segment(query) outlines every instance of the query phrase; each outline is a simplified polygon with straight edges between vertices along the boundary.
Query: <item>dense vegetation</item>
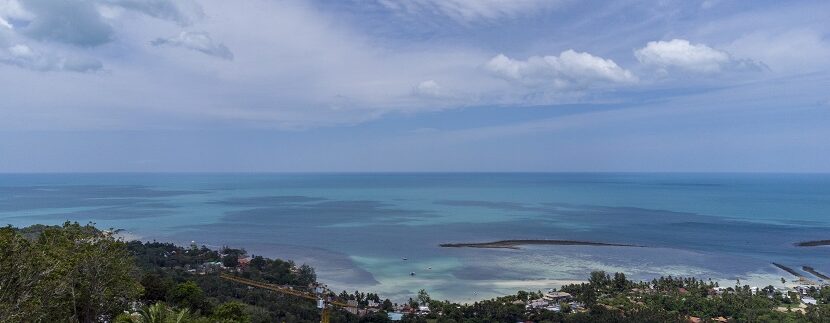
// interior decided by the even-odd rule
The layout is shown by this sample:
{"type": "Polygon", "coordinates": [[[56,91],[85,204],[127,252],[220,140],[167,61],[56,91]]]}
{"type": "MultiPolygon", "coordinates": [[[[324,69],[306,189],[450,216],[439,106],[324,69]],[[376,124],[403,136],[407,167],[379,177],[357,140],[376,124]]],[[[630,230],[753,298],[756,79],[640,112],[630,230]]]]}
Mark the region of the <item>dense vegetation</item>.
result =
{"type": "MultiPolygon", "coordinates": [[[[184,247],[159,242],[119,241],[109,232],[72,223],[58,227],[36,226],[20,229],[8,227],[0,229],[0,322],[119,322],[123,323],[174,322],[318,322],[320,313],[313,302],[223,280],[218,277],[218,271],[233,272],[243,277],[279,285],[303,288],[317,282],[313,268],[281,260],[248,255],[244,250],[224,247],[220,250],[194,246],[184,247]]],[[[560,304],[559,311],[525,306],[533,300],[542,298],[542,293],[521,291],[516,294],[469,304],[459,304],[431,299],[424,290],[402,307],[415,308],[419,305],[429,305],[430,312],[411,313],[403,317],[404,322],[684,322],[694,318],[706,321],[725,319],[735,322],[830,322],[830,287],[814,288],[807,292],[819,303],[799,309],[800,301],[795,293],[781,293],[770,286],[755,292],[745,285],[721,289],[716,283],[689,278],[664,277],[648,282],[632,282],[621,273],[612,275],[594,271],[586,283],[564,286],[559,290],[573,295],[573,302],[560,304]]],[[[352,300],[363,306],[376,302],[376,312],[359,317],[344,311],[332,311],[331,322],[388,322],[387,312],[393,310],[397,305],[374,294],[357,292],[328,295],[341,301],[352,300]]]]}

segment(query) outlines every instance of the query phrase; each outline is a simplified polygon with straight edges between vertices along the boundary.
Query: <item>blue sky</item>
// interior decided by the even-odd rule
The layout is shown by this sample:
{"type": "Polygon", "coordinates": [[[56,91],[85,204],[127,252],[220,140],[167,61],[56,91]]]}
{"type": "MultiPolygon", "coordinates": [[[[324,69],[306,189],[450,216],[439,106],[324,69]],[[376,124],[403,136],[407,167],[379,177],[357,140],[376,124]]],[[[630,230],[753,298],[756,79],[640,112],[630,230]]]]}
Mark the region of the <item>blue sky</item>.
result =
{"type": "Polygon", "coordinates": [[[280,1],[273,0],[0,0],[0,172],[193,171],[674,171],[830,172],[830,43],[830,1],[738,1],[406,0],[280,1]]]}

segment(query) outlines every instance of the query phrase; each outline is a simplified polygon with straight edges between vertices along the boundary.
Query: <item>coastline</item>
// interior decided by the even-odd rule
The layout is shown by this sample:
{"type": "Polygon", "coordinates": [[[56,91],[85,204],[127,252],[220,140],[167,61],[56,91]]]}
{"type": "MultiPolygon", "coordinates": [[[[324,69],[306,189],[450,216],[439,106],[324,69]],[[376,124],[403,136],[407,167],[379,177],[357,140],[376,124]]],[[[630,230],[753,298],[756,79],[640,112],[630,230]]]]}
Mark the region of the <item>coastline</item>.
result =
{"type": "Polygon", "coordinates": [[[826,246],[830,246],[830,240],[814,240],[812,241],[806,241],[795,243],[795,246],[800,247],[807,247],[826,246]]]}
{"type": "Polygon", "coordinates": [[[627,244],[609,243],[590,241],[566,240],[529,239],[531,240],[503,240],[490,242],[476,243],[448,243],[440,244],[439,247],[450,248],[476,248],[499,249],[519,249],[519,247],[526,245],[549,245],[572,246],[600,246],[623,247],[634,247],[643,248],[646,246],[627,244]]]}

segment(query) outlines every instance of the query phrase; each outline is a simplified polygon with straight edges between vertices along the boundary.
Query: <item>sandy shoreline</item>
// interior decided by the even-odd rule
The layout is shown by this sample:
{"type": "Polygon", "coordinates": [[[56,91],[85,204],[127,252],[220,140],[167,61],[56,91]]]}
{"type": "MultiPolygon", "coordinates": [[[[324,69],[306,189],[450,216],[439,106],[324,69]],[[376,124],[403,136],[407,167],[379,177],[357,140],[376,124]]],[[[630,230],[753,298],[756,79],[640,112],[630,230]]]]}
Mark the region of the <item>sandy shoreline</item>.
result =
{"type": "Polygon", "coordinates": [[[552,245],[575,246],[604,246],[627,247],[645,247],[636,245],[597,242],[589,241],[565,240],[538,240],[504,240],[491,242],[477,243],[450,243],[440,244],[439,247],[454,248],[485,248],[508,249],[519,249],[520,246],[527,245],[552,245]]]}
{"type": "Polygon", "coordinates": [[[801,247],[807,247],[822,246],[826,246],[830,245],[830,240],[815,240],[813,241],[809,241],[799,242],[795,244],[796,246],[801,247]]]}

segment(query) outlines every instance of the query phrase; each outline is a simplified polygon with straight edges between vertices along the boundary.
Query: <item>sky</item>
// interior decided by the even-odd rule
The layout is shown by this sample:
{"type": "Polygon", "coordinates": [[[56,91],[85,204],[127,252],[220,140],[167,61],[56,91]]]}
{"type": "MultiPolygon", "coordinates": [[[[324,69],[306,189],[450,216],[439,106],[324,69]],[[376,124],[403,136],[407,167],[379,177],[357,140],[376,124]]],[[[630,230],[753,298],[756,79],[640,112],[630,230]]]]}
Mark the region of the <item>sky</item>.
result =
{"type": "Polygon", "coordinates": [[[557,172],[830,172],[830,1],[659,0],[655,1],[500,0],[343,0],[339,1],[227,0],[0,0],[0,172],[453,172],[458,171],[557,172]]]}

